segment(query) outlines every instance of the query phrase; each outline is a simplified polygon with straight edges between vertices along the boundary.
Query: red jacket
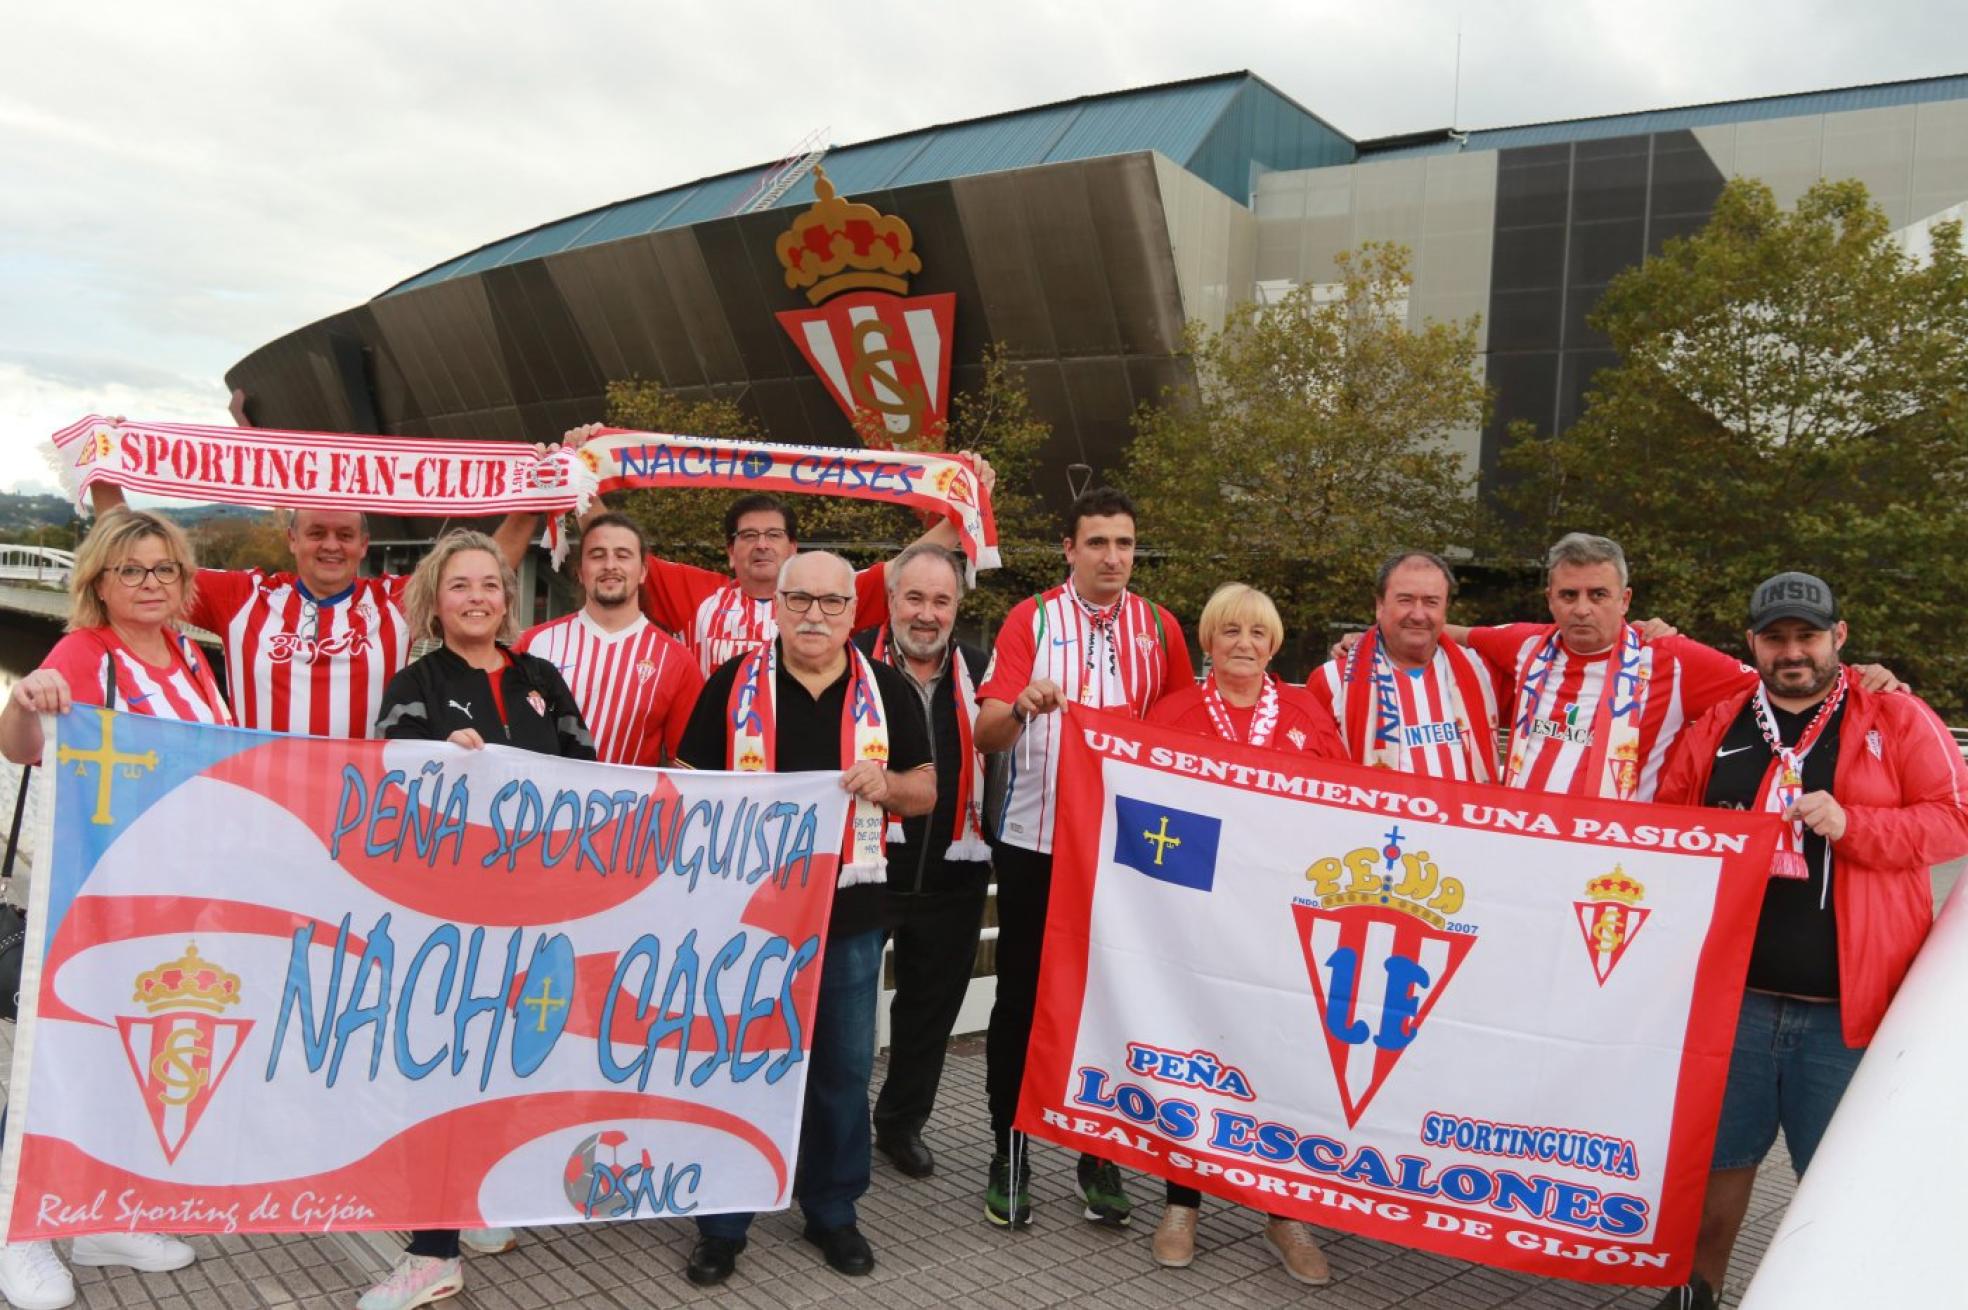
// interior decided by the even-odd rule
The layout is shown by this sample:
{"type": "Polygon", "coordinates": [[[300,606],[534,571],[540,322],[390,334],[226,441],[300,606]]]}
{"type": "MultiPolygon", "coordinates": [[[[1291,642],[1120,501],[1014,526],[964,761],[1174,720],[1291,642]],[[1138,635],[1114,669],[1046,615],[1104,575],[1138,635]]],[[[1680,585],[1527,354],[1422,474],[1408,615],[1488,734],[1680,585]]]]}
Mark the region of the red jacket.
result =
{"type": "MultiPolygon", "coordinates": [[[[1832,793],[1847,814],[1847,832],[1833,845],[1832,892],[1836,919],[1843,1036],[1849,1048],[1868,1045],[1934,920],[1929,866],[1968,854],[1968,766],[1942,722],[1924,702],[1909,693],[1870,694],[1858,686],[1850,669],[1832,793]]],[[[1753,689],[1714,706],[1685,729],[1662,776],[1656,799],[1661,803],[1703,805],[1716,750],[1753,689]]]]}

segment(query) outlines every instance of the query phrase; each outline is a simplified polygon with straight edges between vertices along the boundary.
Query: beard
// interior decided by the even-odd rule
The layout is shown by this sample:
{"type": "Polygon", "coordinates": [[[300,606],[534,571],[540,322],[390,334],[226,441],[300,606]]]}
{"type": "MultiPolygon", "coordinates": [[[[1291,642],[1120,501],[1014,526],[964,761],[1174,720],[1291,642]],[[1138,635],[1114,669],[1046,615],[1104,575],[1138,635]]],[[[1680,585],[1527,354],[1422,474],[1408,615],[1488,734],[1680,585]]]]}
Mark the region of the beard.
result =
{"type": "Polygon", "coordinates": [[[939,629],[932,638],[924,640],[911,625],[892,626],[891,631],[896,646],[909,658],[927,661],[940,659],[947,649],[951,635],[948,629],[939,629]]]}
{"type": "Polygon", "coordinates": [[[636,588],[626,579],[599,582],[588,590],[588,596],[598,604],[611,607],[628,603],[635,598],[636,588]]]}
{"type": "Polygon", "coordinates": [[[1840,667],[1839,655],[1835,653],[1823,662],[1811,660],[1790,660],[1767,666],[1760,666],[1758,671],[1767,689],[1777,695],[1793,698],[1805,698],[1817,696],[1829,690],[1836,678],[1840,667]]]}

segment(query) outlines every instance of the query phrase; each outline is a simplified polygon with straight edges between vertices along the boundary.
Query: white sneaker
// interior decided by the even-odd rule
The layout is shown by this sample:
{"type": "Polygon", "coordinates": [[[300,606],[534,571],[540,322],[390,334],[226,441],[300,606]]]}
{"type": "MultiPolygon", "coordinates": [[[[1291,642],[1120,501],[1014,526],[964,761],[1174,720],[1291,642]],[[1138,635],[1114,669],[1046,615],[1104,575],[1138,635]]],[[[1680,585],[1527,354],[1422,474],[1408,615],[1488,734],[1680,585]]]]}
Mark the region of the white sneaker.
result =
{"type": "Polygon", "coordinates": [[[73,1241],[70,1260],[72,1264],[86,1267],[121,1266],[144,1272],[161,1272],[185,1268],[196,1260],[196,1252],[188,1243],[160,1234],[121,1232],[78,1237],[73,1241]]]}
{"type": "Polygon", "coordinates": [[[73,1279],[49,1241],[0,1244],[0,1293],[14,1310],[59,1310],[72,1304],[75,1298],[73,1279]]]}
{"type": "Polygon", "coordinates": [[[407,1310],[456,1295],[464,1288],[460,1260],[412,1255],[406,1253],[386,1279],[367,1292],[357,1303],[357,1310],[407,1310]]]}
{"type": "Polygon", "coordinates": [[[459,1235],[460,1243],[464,1248],[480,1254],[495,1255],[506,1253],[516,1248],[518,1243],[516,1230],[509,1227],[463,1229],[459,1235]]]}

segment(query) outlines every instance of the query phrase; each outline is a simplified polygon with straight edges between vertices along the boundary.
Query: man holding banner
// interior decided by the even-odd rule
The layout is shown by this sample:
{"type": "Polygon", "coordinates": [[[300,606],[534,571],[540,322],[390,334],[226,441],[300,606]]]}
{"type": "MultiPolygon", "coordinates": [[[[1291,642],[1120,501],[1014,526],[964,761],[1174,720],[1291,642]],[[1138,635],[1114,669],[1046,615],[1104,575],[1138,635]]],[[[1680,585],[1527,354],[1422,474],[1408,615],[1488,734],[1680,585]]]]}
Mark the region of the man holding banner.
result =
{"type": "MultiPolygon", "coordinates": [[[[856,1203],[869,1184],[871,1159],[868,1102],[881,957],[887,815],[919,816],[934,809],[936,788],[930,745],[915,694],[895,670],[870,661],[848,641],[854,623],[855,577],[851,565],[832,553],[815,552],[785,560],[778,577],[774,640],[719,667],[708,680],[684,734],[678,762],[690,768],[744,772],[838,771],[852,798],[820,977],[793,1194],[805,1215],[805,1234],[837,1272],[857,1276],[873,1270],[873,1252],[856,1224],[856,1203]]],[[[688,1280],[703,1287],[725,1282],[746,1245],[751,1213],[722,1213],[698,1218],[700,1237],[685,1268],[688,1280]]]]}
{"type": "MultiPolygon", "coordinates": [[[[1025,1137],[1012,1129],[1037,998],[1058,811],[1057,778],[1064,706],[1076,704],[1141,718],[1162,695],[1191,686],[1194,672],[1180,626],[1172,613],[1128,591],[1137,543],[1133,502],[1113,487],[1099,487],[1080,495],[1068,513],[1062,546],[1070,573],[1066,582],[1013,607],[1000,631],[979,697],[976,745],[987,753],[1017,746],[993,860],[998,873],[997,991],[988,1030],[986,1081],[995,1145],[987,1182],[985,1217],[996,1226],[1025,1227],[1032,1220],[1025,1137]]],[[[1088,1220],[1120,1227],[1130,1222],[1132,1206],[1114,1164],[1083,1152],[1076,1171],[1088,1220]]]]}
{"type": "MultiPolygon", "coordinates": [[[[722,521],[731,573],[727,575],[649,554],[641,590],[642,611],[654,622],[675,633],[698,658],[701,671],[706,676],[728,660],[753,651],[775,638],[775,590],[781,566],[798,551],[799,532],[796,511],[785,498],[760,490],[740,496],[729,505],[722,521]]],[[[887,617],[883,566],[879,564],[855,576],[856,613],[852,620],[855,629],[879,626],[887,617]]],[[[947,519],[940,519],[918,540],[956,550],[962,542],[958,529],[947,519]]],[[[996,474],[986,459],[970,454],[985,495],[995,487],[996,474]]],[[[581,447],[603,429],[593,424],[569,430],[563,441],[570,447],[581,447]]]]}
{"type": "Polygon", "coordinates": [[[1715,1305],[1760,1163],[1782,1128],[1795,1172],[1802,1177],[1875,1030],[1933,923],[1929,867],[1968,853],[1968,768],[1937,715],[1914,695],[1873,695],[1838,658],[1849,633],[1830,587],[1812,574],[1789,572],[1768,579],[1752,593],[1747,638],[1759,682],[1715,706],[1684,733],[1659,787],[1662,802],[1776,813],[1786,819],[1757,921],[1691,1281],[1659,1303],[1668,1310],[1715,1305]]]}
{"type": "MultiPolygon", "coordinates": [[[[188,622],[217,634],[222,644],[231,702],[243,727],[320,736],[363,738],[369,734],[385,685],[408,661],[410,638],[402,602],[409,575],[360,575],[370,542],[366,514],[346,509],[300,508],[290,511],[285,538],[294,562],[294,571],[200,569],[188,622]]],[[[508,567],[518,568],[536,521],[531,513],[508,513],[493,536],[508,567]]],[[[97,516],[126,504],[122,487],[100,480],[89,488],[97,516]]]]}
{"type": "Polygon", "coordinates": [[[1375,624],[1351,648],[1313,673],[1305,689],[1335,717],[1349,758],[1369,766],[1477,782],[1497,779],[1498,680],[1486,658],[1442,638],[1456,584],[1447,562],[1424,551],[1401,551],[1384,561],[1376,579],[1375,624]]]}

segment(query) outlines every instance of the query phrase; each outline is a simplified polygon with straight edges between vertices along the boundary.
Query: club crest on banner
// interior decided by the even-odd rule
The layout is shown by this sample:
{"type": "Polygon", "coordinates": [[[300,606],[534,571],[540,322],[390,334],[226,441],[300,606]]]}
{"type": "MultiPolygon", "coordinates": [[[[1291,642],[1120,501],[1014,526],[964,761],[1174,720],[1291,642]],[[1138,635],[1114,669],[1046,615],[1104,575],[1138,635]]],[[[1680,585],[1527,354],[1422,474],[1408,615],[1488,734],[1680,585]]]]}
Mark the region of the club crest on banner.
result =
{"type": "MultiPolygon", "coordinates": [[[[955,293],[908,297],[908,277],[923,268],[909,226],[900,218],[839,197],[822,168],[814,168],[816,201],[774,243],[788,289],[803,291],[813,309],[783,311],[775,315],[868,447],[940,450],[944,446],[955,293]]],[[[957,488],[954,498],[962,499],[967,487],[957,488]]]]}
{"type": "Polygon", "coordinates": [[[200,957],[195,943],[188,943],[183,955],[136,976],[132,1000],[145,1006],[144,1016],[117,1015],[117,1026],[142,1099],[167,1161],[174,1162],[205,1113],[252,1026],[252,1020],[222,1018],[224,1010],[241,1002],[240,976],[200,957]]]}
{"type": "Polygon", "coordinates": [[[1611,873],[1591,879],[1586,885],[1586,898],[1572,903],[1587,948],[1596,980],[1603,986],[1650,914],[1650,909],[1639,904],[1645,896],[1644,884],[1628,876],[1617,863],[1611,873]]]}
{"type": "Polygon", "coordinates": [[[1406,837],[1396,824],[1378,844],[1315,860],[1305,872],[1314,894],[1293,901],[1298,938],[1321,1014],[1321,1036],[1332,1064],[1341,1104],[1349,1127],[1356,1125],[1407,1049],[1419,1037],[1429,1015],[1477,938],[1475,926],[1450,919],[1464,906],[1465,887],[1458,878],[1443,875],[1426,851],[1405,850],[1406,837]]]}

